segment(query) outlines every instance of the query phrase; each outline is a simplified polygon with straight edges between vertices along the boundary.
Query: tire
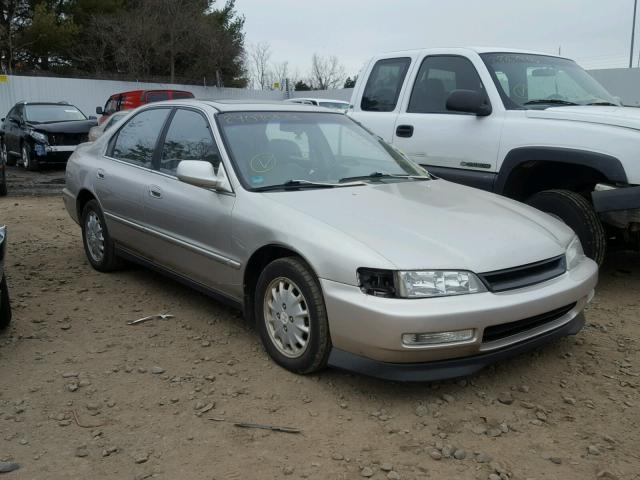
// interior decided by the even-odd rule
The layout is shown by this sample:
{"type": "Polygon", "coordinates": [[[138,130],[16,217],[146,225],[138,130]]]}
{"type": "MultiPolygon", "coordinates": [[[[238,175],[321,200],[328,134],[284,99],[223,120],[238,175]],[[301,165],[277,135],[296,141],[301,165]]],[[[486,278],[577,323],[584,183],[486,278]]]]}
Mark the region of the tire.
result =
{"type": "Polygon", "coordinates": [[[586,255],[601,265],[605,259],[606,251],[606,233],[601,221],[592,206],[583,196],[568,190],[547,190],[536,193],[529,198],[526,203],[538,209],[556,216],[574,230],[581,242],[586,255]]]}
{"type": "Polygon", "coordinates": [[[1,150],[3,158],[5,159],[6,165],[13,166],[17,165],[16,164],[16,160],[15,156],[9,154],[4,140],[3,138],[1,145],[1,150]]]}
{"type": "Polygon", "coordinates": [[[116,256],[114,243],[108,233],[104,216],[96,199],[88,201],[82,210],[81,220],[82,236],[85,253],[89,262],[94,269],[103,272],[109,272],[119,269],[122,265],[122,260],[116,256]]]}
{"type": "Polygon", "coordinates": [[[10,303],[9,294],[8,288],[5,275],[0,281],[0,330],[5,329],[9,326],[11,319],[12,315],[10,303]]]}
{"type": "Polygon", "coordinates": [[[8,195],[7,194],[6,173],[6,165],[1,163],[0,164],[0,197],[8,195]]]}
{"type": "Polygon", "coordinates": [[[39,168],[39,163],[34,157],[31,147],[27,142],[23,142],[21,149],[21,161],[24,168],[29,171],[37,171],[39,168]]]}
{"type": "Polygon", "coordinates": [[[307,265],[296,257],[286,257],[275,260],[266,266],[257,282],[254,308],[257,325],[263,344],[267,352],[275,362],[286,369],[299,374],[309,374],[325,369],[331,348],[331,343],[326,308],[318,281],[307,265]],[[277,289],[279,302],[273,302],[272,288],[277,289]],[[303,349],[297,339],[301,339],[305,344],[303,349]],[[269,302],[273,305],[273,309],[268,308],[269,302]],[[282,335],[289,336],[283,340],[282,335]],[[288,304],[288,311],[284,307],[288,304]]]}

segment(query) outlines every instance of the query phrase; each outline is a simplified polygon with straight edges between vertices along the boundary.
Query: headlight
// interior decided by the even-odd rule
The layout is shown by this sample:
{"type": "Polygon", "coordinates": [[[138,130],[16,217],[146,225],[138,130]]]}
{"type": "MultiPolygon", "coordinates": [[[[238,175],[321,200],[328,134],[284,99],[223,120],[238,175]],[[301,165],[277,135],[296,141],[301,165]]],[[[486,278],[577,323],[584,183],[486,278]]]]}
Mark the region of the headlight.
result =
{"type": "Polygon", "coordinates": [[[409,298],[437,297],[442,296],[459,295],[477,293],[486,291],[485,287],[475,274],[467,271],[452,271],[435,270],[431,271],[402,271],[397,273],[399,296],[409,298]]]}
{"type": "Polygon", "coordinates": [[[47,143],[48,139],[46,135],[40,132],[32,131],[30,131],[29,134],[35,141],[42,143],[47,143]]]}
{"type": "Polygon", "coordinates": [[[403,298],[423,298],[459,295],[483,292],[487,291],[484,285],[474,273],[466,271],[451,271],[443,270],[421,271],[397,271],[360,268],[358,272],[358,276],[361,290],[365,293],[376,296],[403,298]]]}
{"type": "Polygon", "coordinates": [[[575,267],[585,258],[585,254],[582,247],[581,243],[578,237],[576,235],[567,248],[566,252],[566,256],[567,270],[571,270],[575,267]]]}

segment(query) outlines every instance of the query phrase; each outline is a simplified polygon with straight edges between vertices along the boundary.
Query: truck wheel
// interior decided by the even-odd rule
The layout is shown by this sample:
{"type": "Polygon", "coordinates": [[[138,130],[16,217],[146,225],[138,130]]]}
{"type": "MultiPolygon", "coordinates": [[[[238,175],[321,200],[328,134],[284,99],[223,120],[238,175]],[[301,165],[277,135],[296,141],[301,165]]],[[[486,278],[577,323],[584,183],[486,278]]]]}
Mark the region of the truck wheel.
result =
{"type": "Polygon", "coordinates": [[[579,194],[568,190],[545,190],[537,193],[528,198],[526,203],[542,211],[552,214],[560,219],[575,231],[581,242],[586,255],[602,266],[606,251],[606,236],[604,228],[598,216],[590,203],[579,194]]]}

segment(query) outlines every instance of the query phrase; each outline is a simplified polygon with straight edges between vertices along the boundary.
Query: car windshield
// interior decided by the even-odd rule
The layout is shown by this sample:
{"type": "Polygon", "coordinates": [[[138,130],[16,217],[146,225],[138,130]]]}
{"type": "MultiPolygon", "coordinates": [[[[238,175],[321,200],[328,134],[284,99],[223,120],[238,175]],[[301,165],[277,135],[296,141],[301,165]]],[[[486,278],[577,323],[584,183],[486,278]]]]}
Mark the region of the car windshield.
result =
{"type": "Polygon", "coordinates": [[[45,123],[71,121],[82,120],[86,120],[85,115],[75,107],[71,105],[64,105],[33,104],[25,106],[25,117],[27,121],[34,123],[45,123]]]}
{"type": "Polygon", "coordinates": [[[543,109],[551,106],[574,105],[616,105],[620,104],[601,85],[575,62],[569,59],[533,54],[507,53],[486,53],[481,56],[488,69],[507,109],[543,109]]]}
{"type": "Polygon", "coordinates": [[[338,113],[296,112],[231,112],[219,114],[218,120],[238,176],[245,187],[251,190],[268,188],[279,185],[293,187],[334,186],[354,179],[376,181],[414,181],[416,177],[428,179],[426,171],[379,138],[346,116],[338,113]]]}
{"type": "Polygon", "coordinates": [[[320,100],[319,105],[323,107],[341,110],[346,112],[349,108],[349,104],[348,103],[336,102],[329,102],[321,101],[320,100]]]}

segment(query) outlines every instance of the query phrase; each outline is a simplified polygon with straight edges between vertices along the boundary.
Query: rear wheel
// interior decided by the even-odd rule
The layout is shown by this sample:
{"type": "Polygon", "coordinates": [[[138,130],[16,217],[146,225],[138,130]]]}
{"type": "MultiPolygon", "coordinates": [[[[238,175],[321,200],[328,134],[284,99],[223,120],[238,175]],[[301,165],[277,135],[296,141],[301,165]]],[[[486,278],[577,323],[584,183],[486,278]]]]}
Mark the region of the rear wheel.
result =
{"type": "Polygon", "coordinates": [[[16,160],[15,156],[9,154],[8,151],[6,144],[4,139],[3,138],[1,145],[1,153],[2,157],[6,164],[7,165],[11,166],[15,166],[16,164],[16,160]]]}
{"type": "Polygon", "coordinates": [[[258,280],[255,298],[255,316],[262,341],[269,355],[281,366],[295,373],[306,374],[316,372],[325,368],[331,347],[327,315],[322,293],[317,280],[307,265],[296,257],[287,257],[275,260],[266,266],[258,280]]]}
{"type": "Polygon", "coordinates": [[[0,329],[6,329],[10,323],[11,319],[11,311],[9,295],[6,279],[4,275],[0,281],[0,329]]]}
{"type": "Polygon", "coordinates": [[[99,271],[106,272],[112,271],[118,269],[122,263],[115,253],[115,245],[109,235],[101,208],[96,200],[90,200],[83,208],[81,219],[83,242],[86,256],[93,268],[99,271]]]}
{"type": "Polygon", "coordinates": [[[26,170],[33,171],[37,171],[39,167],[38,161],[34,157],[31,147],[27,142],[23,142],[21,150],[21,161],[23,166],[26,170]]]}
{"type": "Polygon", "coordinates": [[[560,219],[575,231],[581,242],[586,255],[601,265],[604,260],[606,252],[606,233],[601,221],[590,203],[582,196],[577,193],[567,190],[546,190],[532,195],[526,203],[538,209],[551,214],[560,219]]]}

